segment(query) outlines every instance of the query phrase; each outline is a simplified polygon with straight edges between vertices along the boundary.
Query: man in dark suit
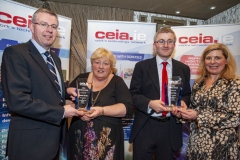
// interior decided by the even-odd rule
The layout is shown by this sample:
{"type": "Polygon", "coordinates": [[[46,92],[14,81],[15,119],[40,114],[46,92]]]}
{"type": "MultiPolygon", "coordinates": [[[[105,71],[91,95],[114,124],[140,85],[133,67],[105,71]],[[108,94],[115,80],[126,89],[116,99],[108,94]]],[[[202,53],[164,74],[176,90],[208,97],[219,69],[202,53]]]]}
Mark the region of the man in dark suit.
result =
{"type": "MultiPolygon", "coordinates": [[[[130,86],[130,90],[133,97],[133,102],[136,109],[133,125],[129,142],[133,142],[133,160],[151,160],[153,156],[155,160],[172,160],[173,158],[174,152],[180,149],[182,145],[182,126],[179,122],[180,114],[172,106],[172,112],[167,112],[167,114],[163,116],[163,111],[171,111],[168,107],[164,106],[165,102],[161,99],[162,87],[161,83],[162,79],[162,72],[163,66],[162,62],[167,62],[166,67],[168,78],[175,76],[180,76],[183,84],[183,92],[181,104],[182,108],[187,108],[190,102],[190,96],[191,92],[190,85],[190,68],[184,64],[171,58],[175,46],[176,38],[175,33],[169,28],[162,28],[155,34],[153,46],[154,52],[156,56],[154,58],[145,60],[137,63],[135,66],[130,86]]],[[[168,89],[169,95],[170,97],[170,89],[168,89]]]]}
{"type": "Polygon", "coordinates": [[[58,21],[57,15],[50,11],[41,8],[34,13],[30,29],[32,33],[32,39],[25,43],[14,46],[8,47],[4,51],[2,61],[1,72],[3,92],[8,107],[11,113],[11,120],[9,129],[6,154],[10,160],[49,160],[58,159],[58,155],[60,146],[59,144],[64,142],[64,136],[66,129],[66,118],[82,115],[82,113],[74,108],[70,105],[65,105],[65,99],[66,97],[74,99],[76,95],[74,88],[65,89],[63,79],[61,72],[61,62],[59,57],[50,51],[50,47],[55,40],[57,35],[58,21]],[[55,80],[46,63],[48,58],[43,54],[48,50],[50,53],[50,57],[55,68],[55,80]]]}

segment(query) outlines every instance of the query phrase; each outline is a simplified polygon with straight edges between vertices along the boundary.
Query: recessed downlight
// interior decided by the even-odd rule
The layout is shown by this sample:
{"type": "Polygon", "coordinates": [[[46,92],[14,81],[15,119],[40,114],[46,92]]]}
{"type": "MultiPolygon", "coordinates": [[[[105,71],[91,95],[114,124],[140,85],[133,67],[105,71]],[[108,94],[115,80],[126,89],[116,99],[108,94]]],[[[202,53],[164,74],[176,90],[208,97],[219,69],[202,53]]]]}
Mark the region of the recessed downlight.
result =
{"type": "Polygon", "coordinates": [[[213,6],[209,8],[212,10],[217,9],[215,8],[217,7],[213,6]]]}

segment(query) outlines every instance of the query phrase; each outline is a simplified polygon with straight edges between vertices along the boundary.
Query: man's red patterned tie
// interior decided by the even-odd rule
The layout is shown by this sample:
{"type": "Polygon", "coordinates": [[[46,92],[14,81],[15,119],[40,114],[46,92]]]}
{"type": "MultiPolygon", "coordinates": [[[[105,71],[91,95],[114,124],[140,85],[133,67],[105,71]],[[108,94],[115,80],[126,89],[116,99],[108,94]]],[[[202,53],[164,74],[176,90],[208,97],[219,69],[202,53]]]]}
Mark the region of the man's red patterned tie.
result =
{"type": "MultiPolygon", "coordinates": [[[[164,103],[165,101],[166,106],[168,103],[168,97],[167,99],[168,95],[167,96],[168,92],[168,77],[166,67],[168,63],[169,62],[162,62],[163,66],[162,73],[162,90],[161,99],[164,103]]],[[[167,113],[168,113],[167,111],[163,111],[162,113],[162,117],[166,117],[167,113]]]]}

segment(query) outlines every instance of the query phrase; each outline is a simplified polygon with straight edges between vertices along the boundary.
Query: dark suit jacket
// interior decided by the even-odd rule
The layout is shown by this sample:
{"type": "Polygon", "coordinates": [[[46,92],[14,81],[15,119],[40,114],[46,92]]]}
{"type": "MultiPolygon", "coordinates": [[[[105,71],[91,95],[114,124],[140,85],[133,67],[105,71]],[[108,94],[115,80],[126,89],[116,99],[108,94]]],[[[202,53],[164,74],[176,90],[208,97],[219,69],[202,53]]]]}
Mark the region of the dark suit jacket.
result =
{"type": "MultiPolygon", "coordinates": [[[[10,160],[12,159],[17,160],[52,160],[57,154],[59,146],[61,127],[66,124],[65,119],[63,119],[64,110],[63,106],[65,102],[63,97],[65,97],[65,89],[62,84],[63,92],[62,97],[58,91],[52,75],[49,70],[44,60],[36,48],[30,40],[26,43],[6,48],[3,54],[1,70],[3,93],[8,107],[11,113],[11,119],[8,136],[7,147],[7,154],[10,160]],[[63,102],[60,102],[62,98],[63,102]]],[[[61,72],[61,62],[59,57],[55,54],[51,53],[57,68],[60,73],[62,82],[63,85],[63,78],[61,72]]]]}
{"type": "MultiPolygon", "coordinates": [[[[147,121],[149,120],[150,114],[147,113],[148,103],[149,105],[150,100],[155,100],[159,99],[160,95],[160,90],[158,72],[157,68],[156,57],[145,60],[137,63],[135,66],[130,86],[130,90],[132,94],[133,98],[133,103],[136,108],[136,111],[132,129],[130,139],[130,143],[134,141],[134,139],[138,134],[143,127],[143,126],[148,124],[147,121]]],[[[190,98],[191,90],[189,80],[190,82],[190,68],[186,65],[176,60],[172,59],[172,66],[173,64],[172,72],[172,76],[181,76],[183,84],[183,95],[182,99],[188,106],[190,102],[190,98]]],[[[173,151],[179,150],[182,145],[182,127],[181,123],[176,123],[175,117],[171,116],[170,119],[170,137],[171,137],[170,141],[173,151]]]]}

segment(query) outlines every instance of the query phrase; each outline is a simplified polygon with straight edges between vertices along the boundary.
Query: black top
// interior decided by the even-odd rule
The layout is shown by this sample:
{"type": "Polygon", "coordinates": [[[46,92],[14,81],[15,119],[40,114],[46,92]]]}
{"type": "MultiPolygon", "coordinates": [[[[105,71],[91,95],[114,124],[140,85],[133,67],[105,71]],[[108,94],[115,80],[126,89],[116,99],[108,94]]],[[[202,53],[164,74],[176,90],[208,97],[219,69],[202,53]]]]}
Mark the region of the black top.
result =
{"type": "MultiPolygon", "coordinates": [[[[128,88],[122,78],[118,76],[114,75],[110,81],[105,88],[102,89],[96,101],[94,106],[108,106],[113,105],[118,103],[122,103],[125,105],[126,109],[126,115],[131,115],[132,113],[132,106],[133,108],[132,101],[132,97],[130,93],[128,88]]],[[[100,116],[95,119],[99,119],[114,123],[118,125],[121,125],[121,117],[112,117],[104,116],[100,116]]],[[[69,86],[72,87],[76,87],[76,80],[79,78],[88,78],[89,73],[85,73],[79,75],[71,82],[69,86]]],[[[96,97],[99,91],[95,92],[93,92],[93,97],[96,97]]]]}

